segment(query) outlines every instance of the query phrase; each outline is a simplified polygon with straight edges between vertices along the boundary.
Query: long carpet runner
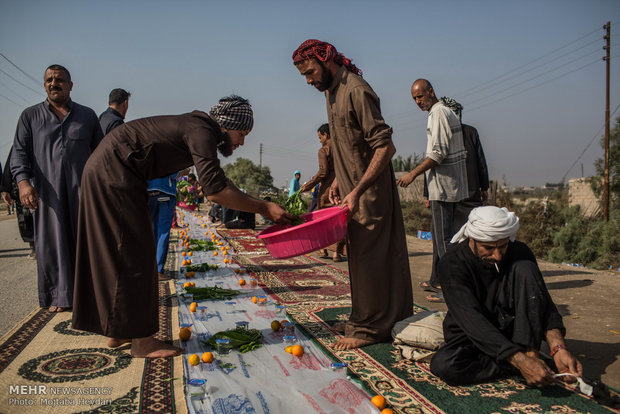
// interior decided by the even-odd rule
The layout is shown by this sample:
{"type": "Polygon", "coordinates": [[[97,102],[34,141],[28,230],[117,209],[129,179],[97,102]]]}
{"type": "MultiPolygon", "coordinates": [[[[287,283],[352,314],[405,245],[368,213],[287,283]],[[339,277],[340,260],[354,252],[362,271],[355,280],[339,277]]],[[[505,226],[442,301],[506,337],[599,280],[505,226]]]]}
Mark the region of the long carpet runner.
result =
{"type": "MultiPolygon", "coordinates": [[[[112,349],[105,347],[103,336],[71,329],[71,313],[50,313],[45,309],[37,309],[0,340],[0,413],[187,413],[183,394],[182,367],[174,358],[135,359],[131,357],[128,346],[112,349]]],[[[159,316],[160,330],[156,338],[170,342],[172,337],[171,333],[178,331],[176,305],[172,303],[169,283],[160,283],[160,308],[159,316]]]]}
{"type": "MultiPolygon", "coordinates": [[[[239,264],[247,268],[260,283],[262,288],[276,300],[286,305],[288,313],[311,338],[334,360],[348,363],[351,376],[361,382],[364,389],[371,395],[382,394],[395,412],[408,413],[523,413],[530,414],[553,413],[606,413],[615,412],[576,392],[573,385],[556,385],[540,389],[528,387],[522,379],[515,377],[473,386],[451,387],[429,372],[429,364],[404,359],[390,343],[382,343],[346,351],[335,351],[330,347],[339,337],[330,327],[340,321],[346,321],[350,313],[350,294],[348,274],[308,256],[303,256],[287,259],[276,259],[270,256],[262,242],[256,238],[252,230],[219,230],[220,234],[236,249],[235,257],[239,264]]],[[[415,312],[423,309],[416,307],[415,312]]]]}

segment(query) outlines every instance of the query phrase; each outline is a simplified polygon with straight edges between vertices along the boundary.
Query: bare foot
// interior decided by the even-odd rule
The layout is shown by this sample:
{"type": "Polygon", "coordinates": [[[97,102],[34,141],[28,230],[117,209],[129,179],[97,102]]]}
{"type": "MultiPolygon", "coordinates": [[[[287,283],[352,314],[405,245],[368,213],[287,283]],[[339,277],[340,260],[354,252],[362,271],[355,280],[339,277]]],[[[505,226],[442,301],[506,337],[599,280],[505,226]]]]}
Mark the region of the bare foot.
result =
{"type": "Polygon", "coordinates": [[[133,339],[127,339],[111,338],[107,338],[106,343],[107,346],[111,348],[116,348],[124,344],[131,343],[133,339]]]}
{"type": "Polygon", "coordinates": [[[334,331],[339,333],[343,333],[345,332],[346,322],[337,322],[330,328],[334,331]]]}
{"type": "Polygon", "coordinates": [[[365,340],[357,338],[348,337],[344,337],[339,340],[330,347],[336,350],[344,350],[357,348],[372,344],[374,342],[369,340],[365,340]]]}
{"type": "Polygon", "coordinates": [[[64,308],[55,306],[51,306],[48,308],[48,312],[53,313],[57,313],[62,312],[69,311],[73,308],[64,308]]]}
{"type": "Polygon", "coordinates": [[[135,338],[132,340],[131,353],[133,357],[142,358],[152,358],[167,357],[180,355],[183,353],[182,349],[158,340],[152,337],[139,338],[135,338]]]}

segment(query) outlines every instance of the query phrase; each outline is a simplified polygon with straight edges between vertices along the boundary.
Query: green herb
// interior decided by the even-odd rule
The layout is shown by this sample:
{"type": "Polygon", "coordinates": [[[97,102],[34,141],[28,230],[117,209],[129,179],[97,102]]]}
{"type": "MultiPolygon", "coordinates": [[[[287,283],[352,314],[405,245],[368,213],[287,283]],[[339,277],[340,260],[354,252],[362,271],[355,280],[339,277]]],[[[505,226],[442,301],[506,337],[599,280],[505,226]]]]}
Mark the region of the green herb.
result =
{"type": "Polygon", "coordinates": [[[263,336],[260,330],[252,329],[237,328],[233,330],[222,331],[214,334],[208,341],[201,341],[206,345],[216,350],[216,339],[230,339],[230,347],[234,349],[237,348],[243,353],[256,349],[262,346],[262,342],[263,336]]]}
{"type": "Polygon", "coordinates": [[[304,223],[304,220],[301,218],[299,216],[307,212],[308,207],[301,195],[301,190],[299,190],[289,197],[285,203],[284,207],[287,212],[296,217],[292,224],[294,226],[304,223]]]}
{"type": "Polygon", "coordinates": [[[185,288],[186,293],[191,293],[196,301],[200,300],[211,299],[215,300],[230,299],[242,292],[235,290],[225,289],[215,286],[213,287],[189,287],[185,288]]]}
{"type": "Polygon", "coordinates": [[[202,263],[204,264],[184,266],[186,271],[205,272],[209,270],[214,270],[219,268],[219,265],[215,264],[214,264],[202,263]]]}
{"type": "Polygon", "coordinates": [[[203,251],[216,250],[215,242],[197,239],[191,239],[189,242],[189,246],[188,250],[193,251],[203,251]]]}

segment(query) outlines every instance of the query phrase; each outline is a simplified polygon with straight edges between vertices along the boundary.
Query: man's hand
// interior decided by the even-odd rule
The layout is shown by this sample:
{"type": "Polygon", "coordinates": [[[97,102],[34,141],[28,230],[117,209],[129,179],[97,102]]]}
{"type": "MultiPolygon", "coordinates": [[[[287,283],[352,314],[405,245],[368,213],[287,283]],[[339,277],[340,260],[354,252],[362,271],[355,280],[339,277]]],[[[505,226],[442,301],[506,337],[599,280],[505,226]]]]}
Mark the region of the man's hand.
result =
{"type": "Polygon", "coordinates": [[[522,352],[517,352],[507,359],[508,361],[519,370],[526,381],[528,385],[539,386],[550,385],[556,381],[553,377],[554,373],[540,358],[529,356],[522,352]]]}
{"type": "Polygon", "coordinates": [[[2,192],[2,198],[7,205],[11,205],[13,202],[13,200],[8,192],[2,192]]]}
{"type": "Polygon", "coordinates": [[[339,205],[341,200],[340,199],[338,184],[336,179],[335,178],[329,189],[329,194],[328,192],[329,200],[330,202],[335,205],[339,205]]]}
{"type": "Polygon", "coordinates": [[[429,197],[424,197],[424,204],[426,208],[430,208],[430,202],[428,198],[429,197]]]}
{"type": "Polygon", "coordinates": [[[20,200],[23,205],[27,208],[31,210],[36,210],[38,205],[39,198],[38,193],[28,180],[21,180],[18,184],[20,200]]]}
{"type": "Polygon", "coordinates": [[[291,224],[295,217],[290,214],[280,206],[278,204],[271,202],[267,202],[266,211],[264,215],[270,220],[280,225],[291,224]]]}
{"type": "Polygon", "coordinates": [[[408,187],[414,180],[417,176],[413,174],[413,171],[406,174],[397,180],[397,185],[404,188],[408,187]]]}
{"type": "Polygon", "coordinates": [[[480,194],[483,205],[486,205],[486,203],[488,199],[488,190],[481,190],[480,194]]]}
{"type": "Polygon", "coordinates": [[[565,349],[561,349],[555,354],[553,358],[559,373],[570,373],[577,376],[581,377],[583,372],[582,365],[570,352],[565,349]]]}
{"type": "Polygon", "coordinates": [[[345,206],[347,206],[351,214],[355,213],[356,212],[359,205],[359,199],[360,197],[357,191],[356,192],[355,189],[345,197],[341,204],[341,208],[345,206]]]}

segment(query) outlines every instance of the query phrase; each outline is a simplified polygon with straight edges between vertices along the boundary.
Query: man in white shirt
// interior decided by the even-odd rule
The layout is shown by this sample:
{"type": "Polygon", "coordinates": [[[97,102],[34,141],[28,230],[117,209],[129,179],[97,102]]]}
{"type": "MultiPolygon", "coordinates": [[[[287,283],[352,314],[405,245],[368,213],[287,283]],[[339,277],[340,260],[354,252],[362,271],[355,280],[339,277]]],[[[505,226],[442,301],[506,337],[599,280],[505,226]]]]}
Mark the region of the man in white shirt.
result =
{"type": "Polygon", "coordinates": [[[416,177],[428,170],[427,180],[432,216],[431,230],[433,235],[433,240],[439,259],[444,255],[451,239],[458,229],[454,222],[455,210],[458,202],[468,197],[468,190],[466,164],[466,153],[460,121],[453,111],[447,107],[437,98],[430,82],[424,79],[418,79],[413,84],[411,90],[412,97],[421,110],[429,112],[427,127],[427,141],[426,158],[410,172],[399,179],[396,183],[402,187],[406,187],[412,183],[416,177]]]}

